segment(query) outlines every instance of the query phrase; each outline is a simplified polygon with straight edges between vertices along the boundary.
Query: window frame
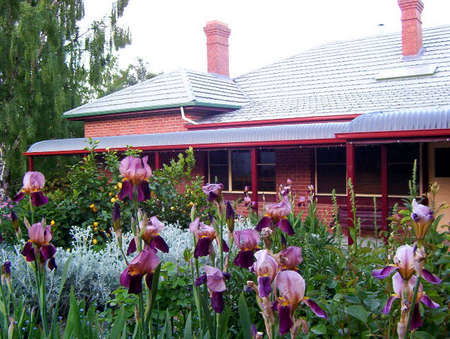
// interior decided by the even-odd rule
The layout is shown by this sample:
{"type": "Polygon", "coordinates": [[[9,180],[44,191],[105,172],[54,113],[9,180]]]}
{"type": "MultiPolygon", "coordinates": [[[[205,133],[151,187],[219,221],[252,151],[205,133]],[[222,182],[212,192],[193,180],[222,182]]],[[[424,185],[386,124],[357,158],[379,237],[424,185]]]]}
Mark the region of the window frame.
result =
{"type": "MultiPolygon", "coordinates": [[[[423,147],[423,143],[419,143],[419,159],[417,159],[418,181],[419,190],[418,191],[418,196],[423,196],[423,147]]],[[[331,197],[332,193],[320,193],[317,191],[318,187],[318,171],[317,152],[318,148],[325,148],[323,147],[314,147],[314,188],[316,196],[331,197]]],[[[383,194],[366,194],[356,193],[354,197],[370,197],[381,198],[383,194]]],[[[388,194],[388,198],[406,198],[410,195],[404,195],[388,194]]],[[[345,193],[336,193],[335,195],[339,197],[345,197],[348,195],[345,193]]],[[[335,146],[338,147],[344,147],[342,146],[335,146]]],[[[346,169],[346,162],[345,167],[346,169]]],[[[343,179],[346,180],[346,178],[343,179]]]]}
{"type": "MultiPolygon", "coordinates": [[[[207,167],[208,165],[207,171],[208,177],[207,175],[208,182],[211,182],[211,172],[210,153],[216,151],[227,151],[227,157],[228,179],[228,187],[224,187],[223,193],[243,193],[243,190],[233,190],[232,161],[232,151],[250,151],[250,149],[243,149],[223,150],[217,149],[215,150],[209,150],[207,157],[207,167]]],[[[277,194],[276,188],[276,177],[275,180],[275,191],[258,191],[259,194],[277,194]]],[[[274,166],[276,172],[276,163],[263,163],[259,161],[257,163],[257,167],[262,165],[267,166],[274,166]]],[[[252,193],[251,189],[248,193],[252,193]]],[[[271,150],[274,152],[276,150],[271,150]]],[[[251,182],[250,184],[249,186],[251,186],[251,182]]]]}

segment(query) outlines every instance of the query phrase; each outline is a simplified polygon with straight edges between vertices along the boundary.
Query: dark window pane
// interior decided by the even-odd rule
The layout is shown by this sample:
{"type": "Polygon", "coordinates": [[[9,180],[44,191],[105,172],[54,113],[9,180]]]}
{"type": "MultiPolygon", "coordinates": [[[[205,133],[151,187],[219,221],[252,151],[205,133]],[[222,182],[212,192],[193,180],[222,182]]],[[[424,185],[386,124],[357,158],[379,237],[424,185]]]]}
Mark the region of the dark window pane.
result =
{"type": "Polygon", "coordinates": [[[450,148],[436,148],[435,151],[435,176],[438,177],[450,177],[450,148]]]}
{"type": "Polygon", "coordinates": [[[336,146],[336,148],[322,149],[317,149],[317,163],[344,163],[345,165],[346,160],[345,149],[341,147],[337,148],[336,146]]]}
{"type": "Polygon", "coordinates": [[[380,161],[380,148],[376,146],[366,146],[364,147],[357,147],[355,151],[355,189],[356,193],[363,194],[381,194],[381,184],[380,161]]]}
{"type": "Polygon", "coordinates": [[[258,168],[258,190],[261,191],[268,192],[272,192],[276,191],[275,172],[275,166],[273,165],[259,165],[258,168]]]}
{"type": "Polygon", "coordinates": [[[388,163],[411,163],[411,168],[413,163],[414,159],[419,159],[420,153],[419,144],[413,143],[402,143],[396,144],[388,145],[388,163]]]}
{"type": "Polygon", "coordinates": [[[244,190],[245,186],[251,186],[251,174],[250,155],[250,151],[232,151],[231,155],[232,173],[232,190],[235,191],[240,190],[244,190]]]}
{"type": "Polygon", "coordinates": [[[346,169],[345,165],[339,164],[317,164],[317,189],[318,193],[330,194],[334,188],[338,194],[345,194],[346,189],[345,188],[346,169]]]}
{"type": "Polygon", "coordinates": [[[412,172],[412,164],[390,164],[388,167],[388,194],[395,195],[409,195],[409,187],[408,183],[411,178],[412,172]]]}
{"type": "Polygon", "coordinates": [[[317,149],[317,193],[331,194],[332,190],[335,189],[337,194],[345,193],[346,170],[345,149],[340,147],[331,148],[317,149]]]}
{"type": "Polygon", "coordinates": [[[259,163],[264,164],[274,164],[276,159],[275,156],[275,152],[270,150],[261,150],[259,153],[259,163]]]}
{"type": "Polygon", "coordinates": [[[227,190],[229,189],[228,174],[228,166],[219,166],[211,165],[210,168],[210,182],[213,183],[221,183],[224,185],[224,189],[227,190]]]}
{"type": "Polygon", "coordinates": [[[210,164],[228,164],[228,152],[226,151],[211,151],[209,154],[209,158],[210,164]]]}

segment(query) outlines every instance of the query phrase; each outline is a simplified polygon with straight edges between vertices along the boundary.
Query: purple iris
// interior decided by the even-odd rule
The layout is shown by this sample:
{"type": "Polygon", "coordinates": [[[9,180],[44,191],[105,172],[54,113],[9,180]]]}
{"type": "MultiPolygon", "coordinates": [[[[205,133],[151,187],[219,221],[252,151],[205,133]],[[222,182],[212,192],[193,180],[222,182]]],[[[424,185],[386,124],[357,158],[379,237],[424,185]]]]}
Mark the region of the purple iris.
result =
{"type": "Polygon", "coordinates": [[[284,249],[277,254],[278,259],[282,270],[297,270],[299,264],[303,263],[302,250],[300,247],[295,246],[291,246],[289,247],[284,249]]]}
{"type": "Polygon", "coordinates": [[[17,202],[23,199],[27,194],[30,195],[32,204],[37,207],[48,203],[48,198],[41,192],[45,184],[45,179],[44,175],[40,172],[34,171],[29,171],[24,175],[23,180],[23,185],[21,190],[13,199],[13,201],[17,202]]]}
{"type": "Polygon", "coordinates": [[[306,304],[319,318],[327,318],[326,313],[313,301],[307,297],[305,297],[305,282],[302,276],[295,271],[289,270],[278,272],[275,283],[279,293],[279,296],[276,302],[275,307],[279,315],[279,330],[281,335],[288,333],[295,322],[294,313],[297,307],[301,303],[306,304]]]}
{"type": "Polygon", "coordinates": [[[129,293],[138,294],[142,292],[142,280],[145,275],[145,280],[147,285],[150,290],[152,286],[152,282],[153,274],[160,263],[160,260],[153,249],[145,249],[137,255],[129,264],[127,268],[123,271],[120,277],[120,284],[125,287],[127,287],[129,293]]]}
{"type": "Polygon", "coordinates": [[[253,229],[249,229],[245,230],[237,231],[233,232],[235,243],[239,249],[239,253],[233,261],[234,265],[244,268],[250,268],[256,260],[254,254],[258,246],[260,239],[259,235],[257,231],[253,229]]]}
{"type": "MultiPolygon", "coordinates": [[[[214,228],[205,224],[201,222],[199,218],[197,218],[190,224],[189,229],[193,233],[196,240],[196,246],[194,252],[194,257],[196,258],[208,255],[212,253],[213,249],[212,245],[214,240],[218,241],[217,233],[214,228]]],[[[223,252],[228,252],[229,248],[222,238],[222,248],[223,252]]]]}
{"type": "Polygon", "coordinates": [[[126,198],[133,200],[135,191],[136,193],[138,201],[144,201],[150,198],[150,191],[148,183],[148,179],[152,176],[152,171],[148,163],[148,156],[143,157],[142,159],[131,156],[127,156],[121,161],[119,169],[120,173],[123,177],[123,181],[121,191],[119,194],[119,199],[123,200],[126,198]]]}
{"type": "Polygon", "coordinates": [[[269,204],[265,207],[266,211],[265,216],[260,220],[256,226],[256,230],[261,232],[263,228],[270,227],[268,228],[278,227],[282,231],[289,235],[293,235],[294,231],[287,217],[291,213],[292,209],[291,204],[289,200],[287,195],[283,197],[281,202],[277,203],[269,204]]]}
{"type": "Polygon", "coordinates": [[[428,207],[422,204],[417,203],[415,198],[412,203],[412,209],[411,218],[413,221],[413,226],[417,240],[423,240],[430,226],[434,219],[433,211],[428,207]]]}
{"type": "Polygon", "coordinates": [[[224,308],[223,293],[226,289],[225,280],[229,278],[229,274],[223,272],[216,268],[211,266],[205,265],[203,268],[205,274],[196,279],[195,284],[197,286],[206,283],[210,296],[212,308],[217,313],[222,313],[224,308]]]}
{"type": "Polygon", "coordinates": [[[273,256],[266,250],[260,250],[255,253],[256,261],[253,265],[253,269],[258,277],[258,293],[260,297],[268,297],[272,291],[272,282],[275,278],[277,273],[279,270],[279,266],[277,262],[273,256]]]}
{"type": "Polygon", "coordinates": [[[28,231],[29,239],[25,245],[21,253],[25,256],[27,261],[30,262],[34,261],[38,259],[40,263],[45,264],[48,260],[48,266],[51,270],[56,268],[56,263],[54,257],[55,252],[56,254],[56,247],[49,242],[52,240],[52,235],[50,226],[46,226],[41,223],[37,223],[27,227],[28,231]]]}
{"type": "Polygon", "coordinates": [[[163,252],[167,253],[169,252],[169,248],[167,244],[164,239],[160,235],[160,234],[164,227],[164,224],[155,216],[150,218],[147,224],[141,227],[141,237],[147,245],[152,248],[157,249],[163,252]]]}
{"type": "Polygon", "coordinates": [[[220,183],[216,184],[211,184],[209,183],[202,187],[203,192],[207,195],[208,199],[208,201],[212,201],[216,200],[220,197],[221,193],[224,188],[223,184],[220,183]]]}

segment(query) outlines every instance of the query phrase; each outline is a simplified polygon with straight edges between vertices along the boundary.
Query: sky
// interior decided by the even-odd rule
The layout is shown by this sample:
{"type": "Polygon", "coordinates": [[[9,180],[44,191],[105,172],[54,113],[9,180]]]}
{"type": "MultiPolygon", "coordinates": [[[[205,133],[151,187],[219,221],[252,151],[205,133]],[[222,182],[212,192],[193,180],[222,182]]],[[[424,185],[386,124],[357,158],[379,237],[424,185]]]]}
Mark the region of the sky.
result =
{"type": "MultiPolygon", "coordinates": [[[[132,44],[120,52],[119,59],[120,66],[124,68],[139,57],[148,62],[150,71],[157,73],[170,71],[182,68],[199,71],[206,71],[206,39],[202,29],[208,20],[219,20],[227,24],[231,30],[230,42],[230,72],[232,77],[246,73],[281,59],[330,41],[346,40],[392,32],[401,32],[400,10],[396,0],[220,0],[131,0],[120,23],[129,27],[132,37],[132,44]]],[[[450,0],[423,0],[424,8],[422,15],[423,27],[431,27],[450,23],[450,0]]],[[[102,17],[109,13],[111,0],[85,0],[86,20],[102,17]]]]}

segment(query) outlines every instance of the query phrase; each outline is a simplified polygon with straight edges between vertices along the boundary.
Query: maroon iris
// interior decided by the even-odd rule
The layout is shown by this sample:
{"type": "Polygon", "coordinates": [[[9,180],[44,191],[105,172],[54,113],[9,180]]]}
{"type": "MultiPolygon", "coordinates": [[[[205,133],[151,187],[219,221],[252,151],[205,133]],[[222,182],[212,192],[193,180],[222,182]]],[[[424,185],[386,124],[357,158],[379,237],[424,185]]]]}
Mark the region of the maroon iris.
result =
{"type": "MultiPolygon", "coordinates": [[[[194,234],[196,241],[196,246],[194,252],[194,257],[196,258],[208,255],[212,253],[213,249],[213,244],[212,246],[214,240],[218,241],[216,232],[214,228],[205,224],[201,222],[199,218],[196,218],[189,226],[190,231],[194,234]]],[[[222,239],[222,249],[225,253],[229,251],[227,244],[222,239]]]]}
{"type": "Polygon", "coordinates": [[[25,245],[21,253],[25,256],[27,261],[30,262],[37,260],[42,264],[45,264],[48,260],[48,267],[55,270],[56,266],[54,255],[56,252],[56,247],[49,242],[52,240],[52,235],[50,226],[46,226],[42,223],[37,223],[30,226],[28,225],[28,230],[29,240],[25,245]]]}
{"type": "Polygon", "coordinates": [[[152,170],[148,164],[148,156],[143,157],[142,159],[131,156],[127,156],[121,161],[119,169],[120,173],[123,177],[123,181],[121,191],[119,194],[119,199],[123,200],[126,198],[133,200],[135,192],[138,201],[144,201],[150,198],[150,191],[148,181],[152,174],[152,170]]]}
{"type": "Polygon", "coordinates": [[[120,284],[123,286],[128,288],[128,292],[131,293],[138,294],[142,292],[142,280],[145,275],[145,280],[147,285],[150,290],[152,286],[152,282],[153,274],[159,265],[160,264],[160,260],[153,249],[145,249],[137,255],[129,264],[127,268],[123,271],[120,277],[120,284]]]}
{"type": "Polygon", "coordinates": [[[278,260],[280,264],[282,270],[297,270],[299,264],[302,263],[303,259],[302,254],[302,250],[300,247],[294,246],[288,246],[290,247],[284,249],[277,254],[278,260]]]}
{"type": "Polygon", "coordinates": [[[259,235],[257,231],[253,229],[246,229],[248,230],[236,231],[234,233],[234,239],[236,244],[239,249],[239,253],[233,261],[234,265],[244,268],[250,268],[256,260],[254,254],[258,247],[260,239],[259,235]]]}
{"type": "Polygon", "coordinates": [[[223,293],[226,289],[225,280],[229,278],[229,274],[225,273],[214,267],[205,265],[204,268],[205,274],[196,279],[195,283],[196,287],[206,283],[208,290],[210,294],[211,303],[213,310],[217,313],[222,313],[224,308],[223,293]]]}
{"type": "Polygon", "coordinates": [[[264,217],[257,224],[255,229],[258,231],[262,231],[262,229],[267,227],[272,228],[275,226],[281,230],[289,235],[293,235],[294,231],[287,217],[291,212],[292,208],[287,195],[285,195],[279,203],[268,204],[266,207],[266,212],[264,217]]]}
{"type": "MultiPolygon", "coordinates": [[[[150,218],[147,224],[141,227],[141,237],[147,245],[152,248],[157,249],[163,252],[168,253],[170,249],[165,241],[160,235],[160,234],[165,225],[155,216],[150,218]]],[[[148,220],[143,219],[146,221],[148,220]]]]}
{"type": "Polygon", "coordinates": [[[23,180],[23,185],[21,190],[13,199],[13,201],[17,202],[23,199],[26,195],[30,195],[32,204],[37,207],[48,203],[48,198],[41,192],[45,184],[45,179],[44,175],[40,172],[34,171],[29,171],[24,175],[23,180]]]}
{"type": "Polygon", "coordinates": [[[208,184],[202,187],[203,192],[207,195],[209,201],[219,200],[218,199],[224,187],[223,184],[219,183],[217,184],[208,184]]]}

